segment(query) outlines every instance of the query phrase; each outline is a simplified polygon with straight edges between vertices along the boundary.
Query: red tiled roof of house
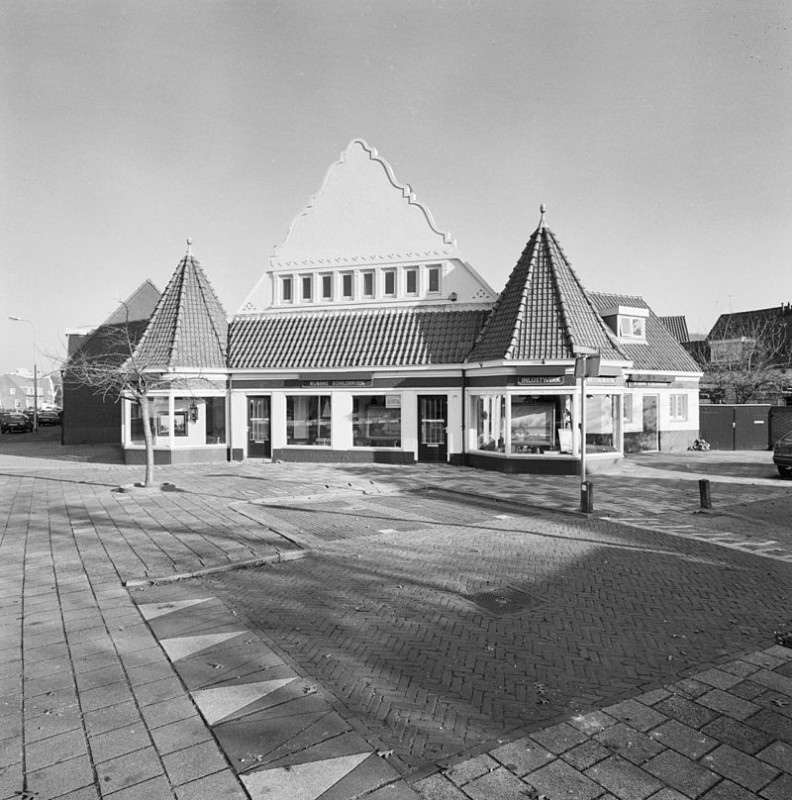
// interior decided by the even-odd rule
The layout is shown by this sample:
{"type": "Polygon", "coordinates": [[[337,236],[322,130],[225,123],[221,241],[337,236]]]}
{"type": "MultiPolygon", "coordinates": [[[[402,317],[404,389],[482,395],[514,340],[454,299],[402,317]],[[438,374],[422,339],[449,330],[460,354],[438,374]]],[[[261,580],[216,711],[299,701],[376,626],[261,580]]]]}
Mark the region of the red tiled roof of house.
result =
{"type": "Polygon", "coordinates": [[[542,222],[532,236],[493,309],[470,355],[470,360],[517,360],[572,359],[578,347],[594,348],[606,358],[618,360],[625,359],[611,333],[594,307],[585,289],[572,269],[554,235],[542,222]]]}
{"type": "Polygon", "coordinates": [[[135,351],[135,359],[147,369],[162,370],[185,368],[193,369],[226,367],[228,324],[225,312],[212,287],[198,261],[189,252],[179,264],[163,294],[135,351]]]}
{"type": "Polygon", "coordinates": [[[336,310],[250,315],[241,316],[232,320],[229,335],[229,363],[231,368],[292,369],[404,366],[421,366],[462,363],[487,315],[488,310],[450,309],[380,309],[336,310]]]}
{"type": "Polygon", "coordinates": [[[633,362],[633,370],[700,372],[700,368],[654,313],[642,297],[596,292],[590,292],[589,295],[597,308],[602,311],[615,306],[623,306],[648,309],[649,313],[645,327],[645,343],[620,342],[620,347],[633,362]]]}

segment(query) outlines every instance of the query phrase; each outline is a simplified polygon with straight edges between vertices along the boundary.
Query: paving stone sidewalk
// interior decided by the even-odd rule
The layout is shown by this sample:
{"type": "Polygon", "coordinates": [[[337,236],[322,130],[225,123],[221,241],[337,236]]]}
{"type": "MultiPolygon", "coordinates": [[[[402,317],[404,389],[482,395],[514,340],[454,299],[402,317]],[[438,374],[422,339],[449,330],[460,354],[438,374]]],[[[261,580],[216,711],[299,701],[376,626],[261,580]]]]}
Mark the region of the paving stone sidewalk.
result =
{"type": "MultiPolygon", "coordinates": [[[[95,454],[52,463],[42,447],[34,457],[0,455],[0,800],[176,798],[245,798],[245,790],[172,662],[124,584],[294,556],[300,550],[247,513],[256,499],[350,492],[385,492],[433,482],[462,491],[501,491],[504,496],[575,511],[577,487],[574,481],[485,475],[452,469],[353,469],[300,465],[226,465],[163,469],[160,474],[180,491],[151,496],[124,495],[112,490],[139,477],[139,472],[118,464],[92,464],[95,454]]],[[[718,669],[736,680],[717,675],[695,681],[699,686],[664,688],[668,695],[637,698],[632,710],[651,710],[653,725],[639,724],[617,707],[597,712],[600,729],[558,722],[588,738],[567,747],[535,731],[528,740],[499,748],[408,785],[401,780],[384,784],[371,798],[425,797],[431,800],[530,797],[533,788],[547,796],[665,800],[761,797],[767,800],[792,799],[790,780],[792,650],[769,646],[766,650],[740,658],[718,669]],[[639,761],[629,746],[608,739],[610,729],[633,737],[634,730],[662,749],[639,761]],[[705,708],[711,717],[704,723],[671,711],[688,703],[705,708]],[[549,753],[539,762],[525,761],[538,747],[549,753]],[[697,736],[715,744],[699,753],[697,736]],[[689,775],[691,783],[683,789],[678,775],[689,775]]],[[[661,476],[641,495],[621,496],[618,478],[597,481],[598,493],[606,513],[637,517],[695,511],[696,489],[689,478],[668,478],[661,501],[654,490],[661,476]]],[[[336,793],[310,794],[305,785],[293,784],[282,800],[349,800],[336,793]]],[[[756,485],[740,486],[729,497],[736,502],[763,502],[756,485]]],[[[766,495],[785,501],[789,489],[767,477],[766,495]]]]}

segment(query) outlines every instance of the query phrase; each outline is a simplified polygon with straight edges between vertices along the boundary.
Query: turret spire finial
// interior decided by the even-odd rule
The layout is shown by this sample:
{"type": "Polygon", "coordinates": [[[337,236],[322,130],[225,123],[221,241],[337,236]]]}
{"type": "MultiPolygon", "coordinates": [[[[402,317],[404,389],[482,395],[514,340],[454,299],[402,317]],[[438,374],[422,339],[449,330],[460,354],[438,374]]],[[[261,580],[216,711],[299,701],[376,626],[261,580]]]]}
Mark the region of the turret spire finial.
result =
{"type": "Polygon", "coordinates": [[[189,236],[186,241],[187,243],[187,256],[191,256],[192,255],[191,250],[193,239],[189,236]]]}
{"type": "Polygon", "coordinates": [[[539,208],[541,216],[540,215],[539,228],[544,229],[546,225],[545,220],[546,204],[542,203],[539,208]]]}

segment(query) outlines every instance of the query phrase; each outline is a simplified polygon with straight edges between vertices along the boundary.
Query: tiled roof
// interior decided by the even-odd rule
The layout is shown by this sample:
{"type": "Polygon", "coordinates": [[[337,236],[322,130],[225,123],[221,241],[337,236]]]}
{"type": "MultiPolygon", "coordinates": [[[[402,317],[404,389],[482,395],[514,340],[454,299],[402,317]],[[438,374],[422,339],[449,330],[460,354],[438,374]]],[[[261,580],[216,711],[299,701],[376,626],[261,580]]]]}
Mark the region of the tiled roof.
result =
{"type": "Polygon", "coordinates": [[[229,363],[231,368],[294,369],[398,366],[418,366],[462,363],[487,315],[487,310],[354,309],[247,315],[232,319],[229,334],[229,363]]]}
{"type": "Polygon", "coordinates": [[[192,369],[211,368],[225,368],[226,361],[228,324],[224,310],[198,261],[189,252],[181,261],[167,286],[135,351],[136,360],[148,369],[162,370],[184,368],[192,369]]]}
{"type": "Polygon", "coordinates": [[[662,316],[658,318],[663,325],[680,344],[691,340],[688,332],[686,319],[685,316],[662,316]]]}
{"type": "Polygon", "coordinates": [[[603,310],[617,306],[626,306],[636,308],[646,308],[649,312],[645,327],[646,341],[641,343],[620,342],[620,347],[633,363],[633,370],[700,372],[700,369],[683,347],[668,331],[643,298],[610,293],[590,292],[589,295],[597,308],[603,310]]]}
{"type": "Polygon", "coordinates": [[[553,233],[541,223],[530,239],[492,311],[481,334],[469,356],[470,360],[517,360],[572,359],[578,347],[595,348],[606,358],[624,360],[611,333],[592,304],[590,298],[568,262],[553,233]]]}
{"type": "Polygon", "coordinates": [[[706,339],[712,341],[735,339],[744,336],[752,338],[763,338],[783,331],[784,337],[792,333],[792,306],[788,304],[773,307],[748,311],[722,314],[718,319],[706,339]]]}

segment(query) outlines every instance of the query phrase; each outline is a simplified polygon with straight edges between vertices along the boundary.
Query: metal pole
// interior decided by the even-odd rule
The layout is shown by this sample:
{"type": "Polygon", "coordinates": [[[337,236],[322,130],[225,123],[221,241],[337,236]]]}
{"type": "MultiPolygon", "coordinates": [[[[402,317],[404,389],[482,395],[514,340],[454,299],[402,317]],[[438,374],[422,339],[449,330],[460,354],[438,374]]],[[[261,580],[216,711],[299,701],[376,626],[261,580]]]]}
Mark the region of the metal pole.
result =
{"type": "Polygon", "coordinates": [[[581,359],[581,389],[580,430],[580,471],[581,491],[586,478],[586,407],[585,384],[586,356],[582,354],[581,359]]]}
{"type": "Polygon", "coordinates": [[[38,398],[37,373],[36,357],[37,355],[36,330],[35,324],[30,320],[13,316],[8,317],[11,321],[23,322],[31,325],[33,332],[33,378],[34,382],[33,425],[33,430],[37,435],[38,425],[38,416],[37,412],[38,398]]]}

